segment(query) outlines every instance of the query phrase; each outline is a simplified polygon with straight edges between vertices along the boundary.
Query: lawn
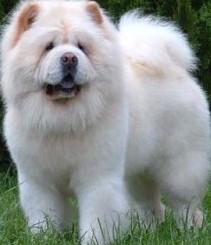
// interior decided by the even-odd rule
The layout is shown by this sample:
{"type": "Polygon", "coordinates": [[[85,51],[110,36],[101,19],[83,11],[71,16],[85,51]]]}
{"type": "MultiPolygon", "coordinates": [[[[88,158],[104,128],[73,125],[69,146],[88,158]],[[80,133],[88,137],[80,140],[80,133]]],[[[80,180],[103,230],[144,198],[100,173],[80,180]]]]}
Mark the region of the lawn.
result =
{"type": "MultiPolygon", "coordinates": [[[[26,223],[20,208],[18,201],[18,192],[16,176],[8,173],[1,173],[0,176],[0,245],[67,245],[74,245],[79,244],[80,240],[77,233],[77,228],[74,226],[72,230],[60,235],[52,230],[47,231],[35,236],[33,236],[27,228],[26,223]]],[[[198,245],[211,245],[211,187],[209,187],[206,194],[203,207],[206,213],[206,219],[202,228],[198,230],[188,230],[184,228],[183,230],[178,229],[171,214],[167,214],[166,221],[162,224],[158,225],[156,229],[152,230],[147,230],[139,226],[138,222],[134,222],[125,237],[114,242],[115,245],[136,245],[140,244],[159,245],[175,244],[181,245],[185,244],[198,245]]]]}

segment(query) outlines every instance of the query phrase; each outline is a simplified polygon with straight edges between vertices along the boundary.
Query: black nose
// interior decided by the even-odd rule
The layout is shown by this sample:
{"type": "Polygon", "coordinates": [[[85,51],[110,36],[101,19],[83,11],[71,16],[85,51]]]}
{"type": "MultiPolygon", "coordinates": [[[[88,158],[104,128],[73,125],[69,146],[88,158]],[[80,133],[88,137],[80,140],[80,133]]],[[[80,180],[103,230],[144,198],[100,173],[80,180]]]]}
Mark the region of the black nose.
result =
{"type": "Polygon", "coordinates": [[[64,72],[69,72],[74,71],[77,66],[78,62],[78,58],[77,57],[74,53],[70,52],[66,52],[68,53],[65,53],[61,56],[60,61],[62,66],[64,70],[64,72]]]}

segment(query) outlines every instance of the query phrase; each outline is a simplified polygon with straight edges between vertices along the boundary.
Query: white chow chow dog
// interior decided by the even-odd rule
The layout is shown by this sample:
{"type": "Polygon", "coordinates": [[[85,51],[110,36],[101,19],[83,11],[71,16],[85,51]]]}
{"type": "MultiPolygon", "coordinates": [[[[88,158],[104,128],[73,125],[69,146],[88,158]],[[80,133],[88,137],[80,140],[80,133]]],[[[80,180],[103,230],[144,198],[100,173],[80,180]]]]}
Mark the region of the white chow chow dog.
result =
{"type": "Polygon", "coordinates": [[[31,229],[35,232],[48,227],[48,219],[52,220],[56,229],[60,231],[68,227],[73,213],[68,201],[71,195],[77,198],[79,209],[79,228],[83,244],[87,244],[94,237],[100,242],[109,242],[113,237],[113,226],[119,224],[125,229],[128,224],[127,213],[130,208],[128,195],[132,200],[143,222],[149,223],[155,218],[162,221],[164,217],[164,208],[160,199],[160,194],[166,194],[179,225],[187,218],[189,226],[202,224],[203,214],[200,208],[203,195],[209,176],[210,130],[209,112],[204,93],[190,73],[195,67],[195,58],[183,34],[173,25],[147,17],[138,17],[136,13],[128,13],[121,19],[118,32],[96,2],[55,0],[51,1],[35,1],[24,1],[16,8],[4,30],[1,45],[1,62],[2,79],[1,84],[6,110],[4,125],[5,138],[18,171],[21,204],[31,229]]]}

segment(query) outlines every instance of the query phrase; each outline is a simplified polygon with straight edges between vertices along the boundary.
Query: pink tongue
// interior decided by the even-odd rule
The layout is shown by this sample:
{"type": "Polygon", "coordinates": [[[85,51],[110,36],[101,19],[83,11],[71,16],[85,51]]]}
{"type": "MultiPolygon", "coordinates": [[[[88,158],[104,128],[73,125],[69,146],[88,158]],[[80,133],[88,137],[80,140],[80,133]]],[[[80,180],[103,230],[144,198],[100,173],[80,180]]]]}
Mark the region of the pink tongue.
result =
{"type": "Polygon", "coordinates": [[[62,88],[69,89],[73,88],[75,86],[74,82],[73,82],[69,80],[68,81],[64,81],[59,84],[62,88]]]}

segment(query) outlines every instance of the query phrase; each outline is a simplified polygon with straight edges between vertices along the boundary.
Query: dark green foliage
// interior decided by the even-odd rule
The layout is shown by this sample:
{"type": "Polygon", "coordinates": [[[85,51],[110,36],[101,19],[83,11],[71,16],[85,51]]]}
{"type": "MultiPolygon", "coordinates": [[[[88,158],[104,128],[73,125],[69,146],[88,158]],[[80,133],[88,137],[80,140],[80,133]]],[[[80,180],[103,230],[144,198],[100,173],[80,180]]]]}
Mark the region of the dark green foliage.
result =
{"type": "MultiPolygon", "coordinates": [[[[2,127],[0,127],[0,171],[4,169],[5,171],[10,165],[10,160],[8,152],[5,146],[5,141],[4,143],[3,136],[2,127]]],[[[0,123],[2,122],[3,116],[3,107],[1,101],[0,103],[0,123]]]]}
{"type": "MultiPolygon", "coordinates": [[[[143,10],[147,14],[152,14],[166,17],[168,19],[174,21],[179,24],[183,31],[188,34],[188,37],[196,53],[199,58],[199,68],[196,75],[207,93],[211,97],[211,31],[211,1],[209,0],[137,0],[98,0],[101,6],[107,10],[114,20],[118,19],[120,15],[127,11],[132,9],[139,8],[143,10]]],[[[10,12],[17,0],[0,0],[0,19],[2,23],[4,17],[10,12]]],[[[0,130],[0,171],[3,165],[8,165],[9,159],[6,153],[4,144],[2,138],[2,130],[0,130]]],[[[2,106],[0,106],[0,120],[2,117],[2,106]]]]}

